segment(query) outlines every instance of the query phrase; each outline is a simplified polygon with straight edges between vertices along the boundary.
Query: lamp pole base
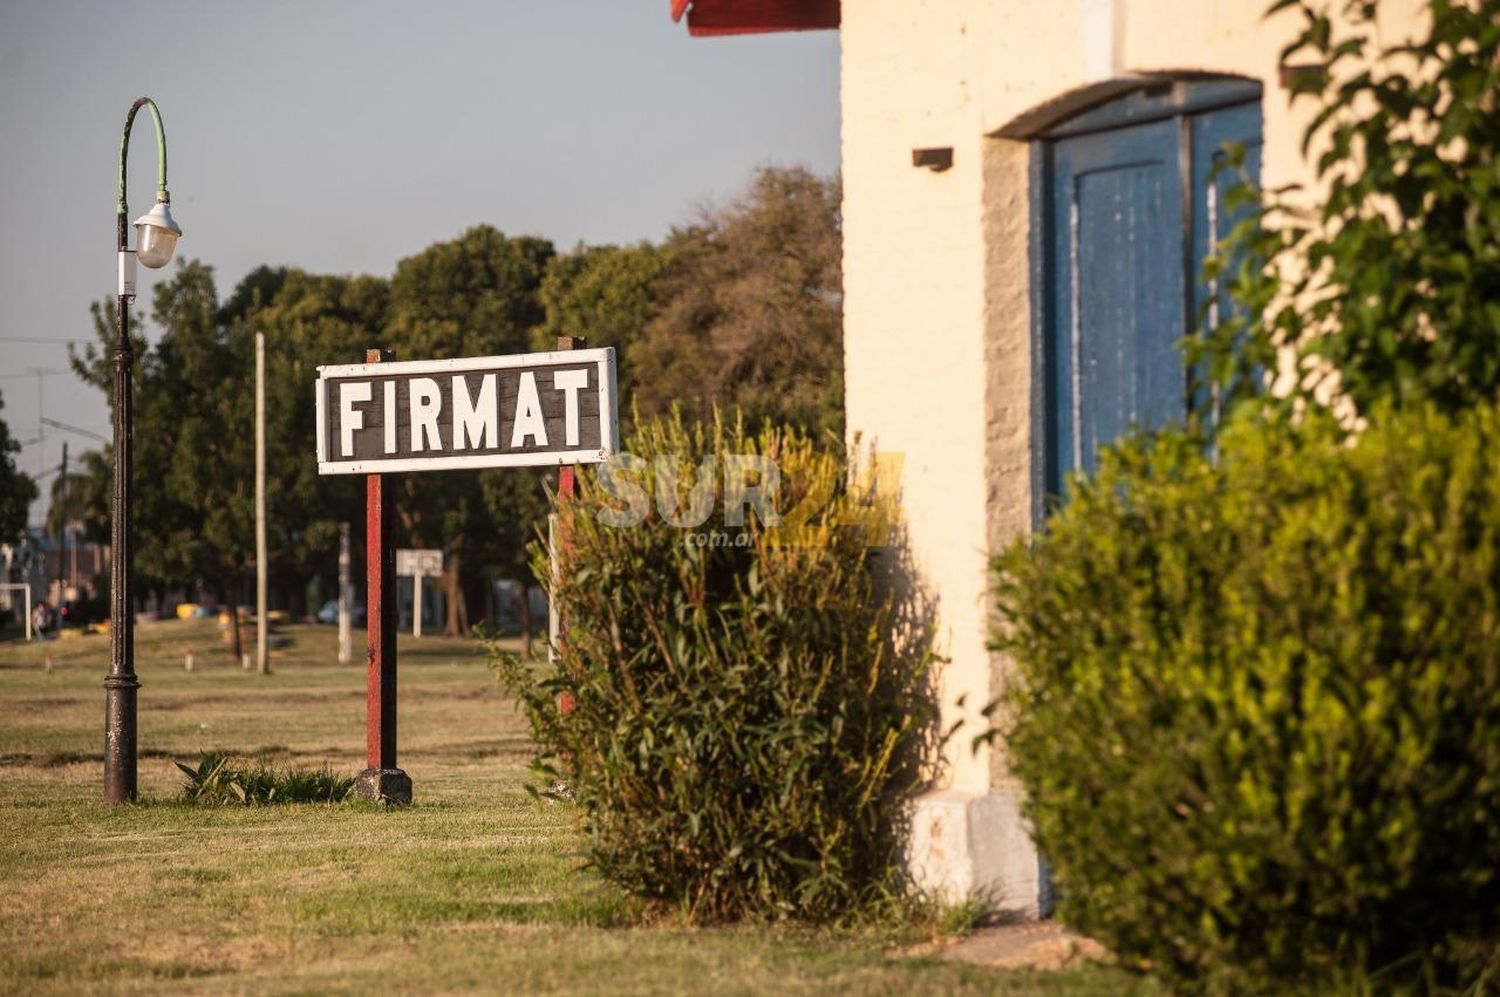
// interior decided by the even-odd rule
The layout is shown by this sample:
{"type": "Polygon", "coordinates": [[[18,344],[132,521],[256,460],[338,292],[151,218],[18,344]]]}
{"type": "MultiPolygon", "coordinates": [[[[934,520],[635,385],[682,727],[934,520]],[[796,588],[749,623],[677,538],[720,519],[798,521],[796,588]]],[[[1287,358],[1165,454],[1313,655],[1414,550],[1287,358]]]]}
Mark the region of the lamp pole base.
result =
{"type": "Polygon", "coordinates": [[[133,674],[109,676],[105,682],[104,797],[106,803],[117,804],[136,801],[137,795],[137,692],[140,683],[133,674]]]}
{"type": "Polygon", "coordinates": [[[403,770],[396,768],[383,769],[367,768],[357,777],[354,793],[361,799],[389,804],[407,805],[412,802],[412,784],[410,778],[403,770]]]}

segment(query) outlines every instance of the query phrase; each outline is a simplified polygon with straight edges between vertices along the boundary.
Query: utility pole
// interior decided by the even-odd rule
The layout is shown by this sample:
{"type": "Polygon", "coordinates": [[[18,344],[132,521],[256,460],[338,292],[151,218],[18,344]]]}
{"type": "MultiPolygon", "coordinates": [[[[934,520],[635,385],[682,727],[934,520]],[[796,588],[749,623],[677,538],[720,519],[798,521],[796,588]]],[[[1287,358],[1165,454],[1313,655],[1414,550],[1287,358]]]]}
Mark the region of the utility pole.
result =
{"type": "Polygon", "coordinates": [[[265,334],[258,330],[255,334],[255,435],[256,581],[256,603],[257,625],[256,658],[258,674],[265,675],[270,674],[268,640],[267,595],[267,553],[265,475],[265,334]]]}
{"type": "Polygon", "coordinates": [[[45,416],[44,377],[49,376],[49,372],[34,368],[30,368],[28,372],[34,374],[37,380],[38,413],[37,436],[39,442],[37,456],[37,462],[39,477],[45,460],[44,449],[40,442],[45,440],[44,418],[45,416]]]}
{"type": "Polygon", "coordinates": [[[63,375],[66,371],[33,367],[26,369],[25,374],[36,378],[36,384],[38,412],[37,434],[35,440],[38,447],[36,455],[37,479],[45,474],[45,455],[46,425],[51,421],[45,418],[45,378],[63,375]]]}
{"type": "Polygon", "coordinates": [[[340,549],[338,561],[339,577],[338,618],[338,660],[341,664],[349,662],[351,657],[350,582],[350,524],[344,521],[340,526],[340,549]]]}
{"type": "Polygon", "coordinates": [[[60,601],[66,601],[68,582],[67,578],[68,528],[67,516],[69,512],[68,499],[68,444],[65,440],[62,445],[62,455],[58,487],[59,499],[63,503],[64,515],[60,522],[59,531],[59,548],[58,577],[60,601]]]}

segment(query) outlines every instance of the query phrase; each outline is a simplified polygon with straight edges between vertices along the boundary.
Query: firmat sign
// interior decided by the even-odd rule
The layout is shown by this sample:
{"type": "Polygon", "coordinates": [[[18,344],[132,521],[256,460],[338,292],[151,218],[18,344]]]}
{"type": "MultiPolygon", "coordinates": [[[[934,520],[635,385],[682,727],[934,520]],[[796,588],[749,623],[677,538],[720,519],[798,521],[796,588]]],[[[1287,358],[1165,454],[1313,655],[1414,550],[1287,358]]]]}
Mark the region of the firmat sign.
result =
{"type": "Polygon", "coordinates": [[[378,474],[388,472],[594,463],[604,461],[619,446],[614,348],[543,353],[472,358],[320,366],[316,387],[317,453],[319,474],[378,474]]]}

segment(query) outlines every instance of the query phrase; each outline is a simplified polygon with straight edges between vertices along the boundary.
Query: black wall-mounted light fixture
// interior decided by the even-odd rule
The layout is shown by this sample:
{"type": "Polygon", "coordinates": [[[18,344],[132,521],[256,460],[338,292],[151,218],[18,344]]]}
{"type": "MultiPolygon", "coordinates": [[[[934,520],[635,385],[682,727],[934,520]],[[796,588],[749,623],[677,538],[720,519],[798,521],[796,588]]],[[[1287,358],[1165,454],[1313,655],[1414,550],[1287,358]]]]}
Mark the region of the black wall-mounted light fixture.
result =
{"type": "Polygon", "coordinates": [[[912,163],[914,167],[925,168],[935,172],[941,172],[951,168],[953,161],[953,147],[932,147],[912,149],[912,163]]]}
{"type": "Polygon", "coordinates": [[[1282,87],[1295,92],[1316,90],[1325,77],[1325,67],[1319,63],[1297,64],[1282,63],[1279,67],[1279,81],[1282,87]]]}

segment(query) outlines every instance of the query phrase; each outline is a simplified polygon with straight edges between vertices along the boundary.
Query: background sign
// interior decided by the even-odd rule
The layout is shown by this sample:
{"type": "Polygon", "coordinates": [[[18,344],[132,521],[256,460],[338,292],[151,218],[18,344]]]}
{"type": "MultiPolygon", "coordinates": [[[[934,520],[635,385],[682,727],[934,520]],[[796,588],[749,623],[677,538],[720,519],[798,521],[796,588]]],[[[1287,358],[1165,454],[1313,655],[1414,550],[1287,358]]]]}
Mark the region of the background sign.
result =
{"type": "Polygon", "coordinates": [[[321,366],[316,386],[317,452],[319,474],[362,474],[506,466],[534,466],[603,462],[618,446],[614,349],[600,349],[460,359],[321,366]]]}
{"type": "Polygon", "coordinates": [[[437,549],[396,549],[396,575],[401,576],[432,577],[441,576],[443,561],[442,551],[437,549]]]}

